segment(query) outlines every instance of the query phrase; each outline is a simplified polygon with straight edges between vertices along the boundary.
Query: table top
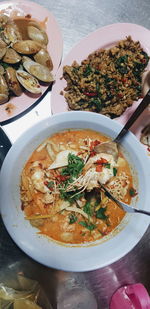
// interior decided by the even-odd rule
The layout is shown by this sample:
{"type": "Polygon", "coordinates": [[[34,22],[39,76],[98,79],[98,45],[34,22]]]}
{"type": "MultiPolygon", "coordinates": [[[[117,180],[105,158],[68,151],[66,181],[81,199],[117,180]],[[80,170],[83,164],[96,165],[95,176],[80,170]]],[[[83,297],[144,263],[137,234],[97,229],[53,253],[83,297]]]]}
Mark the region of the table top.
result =
{"type": "MultiPolygon", "coordinates": [[[[50,269],[38,264],[25,255],[13,242],[1,222],[0,245],[0,278],[6,268],[12,272],[23,271],[38,280],[45,288],[55,309],[56,307],[56,300],[59,296],[62,283],[67,282],[64,289],[67,289],[67,283],[77,286],[85,287],[93,292],[98,304],[98,308],[107,309],[112,295],[116,289],[125,284],[130,284],[139,282],[143,283],[150,293],[150,228],[145,234],[137,246],[127,255],[117,262],[104,268],[95,271],[84,273],[67,273],[50,269]]],[[[121,22],[133,23],[138,24],[150,29],[150,17],[149,19],[150,4],[150,0],[125,0],[70,0],[36,0],[35,2],[44,6],[52,12],[57,20],[62,31],[64,43],[63,59],[74,45],[80,41],[85,36],[89,33],[105,25],[121,22]]],[[[39,121],[51,115],[50,101],[52,92],[48,92],[44,99],[27,114],[13,122],[3,126],[4,130],[9,137],[12,143],[28,128],[39,121]]]]}

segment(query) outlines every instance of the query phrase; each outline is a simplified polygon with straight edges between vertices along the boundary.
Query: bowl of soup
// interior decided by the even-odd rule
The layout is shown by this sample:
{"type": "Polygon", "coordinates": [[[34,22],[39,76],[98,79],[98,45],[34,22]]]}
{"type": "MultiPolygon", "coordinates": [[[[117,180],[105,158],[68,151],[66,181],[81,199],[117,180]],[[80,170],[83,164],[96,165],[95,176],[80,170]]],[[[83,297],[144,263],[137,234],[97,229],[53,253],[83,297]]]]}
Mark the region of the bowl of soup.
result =
{"type": "Polygon", "coordinates": [[[111,154],[96,151],[96,146],[116,137],[123,126],[104,116],[89,112],[72,112],[59,114],[46,119],[35,125],[23,134],[13,145],[5,158],[0,175],[0,196],[1,212],[4,223],[9,233],[18,246],[27,254],[37,261],[47,266],[67,271],[87,271],[103,267],[116,261],[129,252],[141,239],[149,224],[149,217],[145,215],[126,213],[105,194],[100,185],[103,184],[117,199],[135,207],[149,210],[148,180],[150,175],[149,161],[140,143],[130,131],[119,144],[117,159],[111,154]]]}

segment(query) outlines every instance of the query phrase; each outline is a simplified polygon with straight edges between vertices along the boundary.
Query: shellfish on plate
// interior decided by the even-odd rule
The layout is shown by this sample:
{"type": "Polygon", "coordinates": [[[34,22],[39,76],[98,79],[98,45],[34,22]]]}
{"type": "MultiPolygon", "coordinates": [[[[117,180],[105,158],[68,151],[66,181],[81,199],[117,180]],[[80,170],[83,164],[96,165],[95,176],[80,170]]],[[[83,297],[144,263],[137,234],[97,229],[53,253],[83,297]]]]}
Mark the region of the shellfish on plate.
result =
{"type": "Polygon", "coordinates": [[[41,94],[41,89],[39,81],[46,83],[51,83],[55,80],[51,72],[53,68],[53,64],[47,48],[48,41],[48,37],[45,31],[38,22],[30,20],[25,24],[26,28],[27,37],[25,38],[21,30],[17,24],[17,20],[11,18],[4,14],[0,14],[0,25],[1,29],[0,34],[0,104],[6,103],[9,99],[12,94],[17,96],[21,95],[24,89],[34,94],[41,94]]]}

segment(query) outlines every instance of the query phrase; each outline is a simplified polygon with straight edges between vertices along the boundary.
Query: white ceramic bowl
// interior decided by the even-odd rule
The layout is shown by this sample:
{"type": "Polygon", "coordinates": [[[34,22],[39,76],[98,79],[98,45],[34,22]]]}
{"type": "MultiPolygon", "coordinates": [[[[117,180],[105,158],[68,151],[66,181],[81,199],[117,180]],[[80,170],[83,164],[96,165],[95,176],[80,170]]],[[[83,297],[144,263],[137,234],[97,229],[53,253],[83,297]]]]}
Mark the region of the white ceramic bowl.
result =
{"type": "MultiPolygon", "coordinates": [[[[67,271],[84,271],[93,270],[105,266],[114,262],[122,257],[130,251],[138,242],[142,237],[148,227],[150,220],[148,216],[137,214],[127,214],[119,227],[111,234],[107,236],[101,241],[97,241],[91,244],[78,246],[65,245],[65,246],[53,241],[46,237],[37,234],[38,230],[30,225],[28,221],[24,219],[24,214],[20,207],[20,201],[19,188],[21,171],[26,161],[37,146],[47,137],[56,132],[69,128],[87,128],[99,131],[113,138],[118,134],[122,127],[120,124],[104,116],[88,112],[76,112],[74,111],[53,116],[35,125],[23,134],[14,144],[8,153],[5,159],[1,170],[0,179],[0,198],[1,212],[4,223],[9,233],[18,246],[28,255],[37,261],[51,267],[67,271]]],[[[135,206],[150,211],[149,206],[149,190],[150,168],[149,159],[147,158],[142,146],[133,134],[129,132],[123,140],[122,144],[124,148],[124,153],[132,168],[135,185],[138,192],[138,198],[135,206]]]]}

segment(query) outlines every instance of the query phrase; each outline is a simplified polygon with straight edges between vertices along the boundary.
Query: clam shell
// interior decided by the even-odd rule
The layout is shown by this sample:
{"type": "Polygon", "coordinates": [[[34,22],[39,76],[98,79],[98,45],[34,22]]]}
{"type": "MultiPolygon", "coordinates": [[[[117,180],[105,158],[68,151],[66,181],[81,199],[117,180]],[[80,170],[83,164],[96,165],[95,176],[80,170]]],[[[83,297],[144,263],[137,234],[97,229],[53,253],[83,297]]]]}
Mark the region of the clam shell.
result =
{"type": "Polygon", "coordinates": [[[3,32],[2,33],[2,37],[3,39],[6,43],[8,46],[10,43],[14,43],[20,40],[22,40],[22,37],[16,24],[12,23],[9,24],[9,22],[5,27],[3,32]]]}
{"type": "Polygon", "coordinates": [[[43,30],[43,27],[37,22],[33,20],[32,20],[28,22],[28,26],[33,26],[40,30],[43,30]]]}
{"type": "Polygon", "coordinates": [[[8,95],[4,94],[1,94],[0,92],[0,104],[3,104],[7,102],[8,100],[8,95]]]}
{"type": "Polygon", "coordinates": [[[10,48],[8,48],[6,52],[4,58],[3,56],[3,61],[9,64],[13,64],[18,63],[21,61],[21,57],[14,49],[10,48]]]}
{"type": "Polygon", "coordinates": [[[3,28],[7,23],[10,19],[9,18],[7,15],[1,13],[0,16],[0,27],[2,27],[3,28]]]}
{"type": "Polygon", "coordinates": [[[1,37],[0,40],[0,48],[4,48],[8,46],[7,45],[2,39],[1,37]]]}
{"type": "Polygon", "coordinates": [[[5,71],[2,65],[0,65],[0,75],[4,75],[5,71]]]}
{"type": "Polygon", "coordinates": [[[22,94],[22,90],[20,85],[17,79],[16,74],[16,70],[14,68],[10,67],[9,66],[6,70],[5,76],[6,78],[7,83],[9,88],[16,96],[20,96],[22,94]]]}
{"type": "Polygon", "coordinates": [[[19,41],[14,44],[13,45],[13,49],[19,53],[27,55],[34,54],[38,52],[41,48],[41,44],[38,43],[38,42],[30,40],[21,40],[23,41],[19,41]]]}
{"type": "Polygon", "coordinates": [[[17,70],[16,72],[16,76],[21,85],[27,90],[32,93],[36,94],[40,94],[41,92],[40,84],[39,84],[38,80],[28,73],[22,70],[17,70]]]}
{"type": "Polygon", "coordinates": [[[41,81],[46,82],[52,82],[54,81],[54,77],[53,76],[48,68],[42,65],[31,60],[26,60],[28,61],[24,61],[23,65],[26,70],[32,75],[34,76],[41,81]]]}
{"type": "Polygon", "coordinates": [[[48,52],[45,48],[43,48],[39,50],[39,52],[34,55],[34,60],[39,63],[49,68],[51,72],[53,68],[53,65],[52,60],[48,52]]]}
{"type": "Polygon", "coordinates": [[[0,59],[2,59],[6,53],[7,49],[5,48],[0,48],[0,59]]]}
{"type": "Polygon", "coordinates": [[[4,95],[8,96],[9,92],[8,86],[6,82],[5,77],[2,75],[0,75],[0,94],[6,94],[4,95]]]}
{"type": "Polygon", "coordinates": [[[35,27],[36,26],[28,26],[27,29],[28,35],[30,39],[38,42],[42,44],[43,44],[47,45],[48,43],[48,39],[47,35],[45,31],[35,27]]]}
{"type": "Polygon", "coordinates": [[[8,96],[9,92],[8,91],[8,87],[5,79],[3,75],[0,75],[0,104],[6,103],[8,100],[8,96]]]}

